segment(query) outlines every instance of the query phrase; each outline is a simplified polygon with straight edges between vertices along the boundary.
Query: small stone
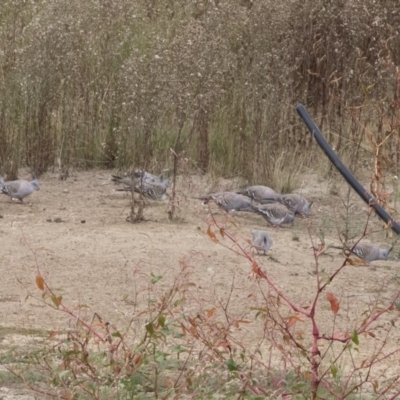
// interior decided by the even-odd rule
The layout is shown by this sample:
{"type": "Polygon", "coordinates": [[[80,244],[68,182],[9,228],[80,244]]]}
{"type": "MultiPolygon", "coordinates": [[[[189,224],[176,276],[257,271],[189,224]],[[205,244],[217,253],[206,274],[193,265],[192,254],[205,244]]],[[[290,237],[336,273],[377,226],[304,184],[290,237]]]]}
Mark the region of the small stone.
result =
{"type": "Polygon", "coordinates": [[[61,218],[59,217],[58,217],[54,219],[54,222],[59,223],[63,222],[61,218]]]}
{"type": "Polygon", "coordinates": [[[84,219],[82,219],[81,222],[83,224],[87,221],[84,219]]]}
{"type": "Polygon", "coordinates": [[[69,193],[69,190],[68,189],[64,189],[63,192],[64,193],[69,193]]]}
{"type": "Polygon", "coordinates": [[[49,218],[45,221],[50,222],[52,222],[52,220],[53,219],[49,218]]]}

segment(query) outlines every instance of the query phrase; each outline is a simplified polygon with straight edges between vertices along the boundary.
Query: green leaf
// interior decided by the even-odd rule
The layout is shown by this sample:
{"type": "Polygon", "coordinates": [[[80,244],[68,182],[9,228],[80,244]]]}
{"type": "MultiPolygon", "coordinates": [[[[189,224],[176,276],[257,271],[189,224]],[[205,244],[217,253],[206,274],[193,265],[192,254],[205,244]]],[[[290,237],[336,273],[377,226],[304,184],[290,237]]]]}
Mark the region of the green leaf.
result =
{"type": "Polygon", "coordinates": [[[165,361],[165,359],[166,361],[169,355],[169,353],[163,353],[161,352],[157,354],[156,353],[155,360],[157,363],[161,363],[165,361]]]}
{"type": "Polygon", "coordinates": [[[161,314],[158,318],[158,322],[162,328],[163,327],[165,326],[165,317],[162,315],[161,314]]]}
{"type": "Polygon", "coordinates": [[[226,362],[227,368],[228,366],[229,371],[236,371],[238,369],[235,363],[232,359],[227,359],[226,362]]]}
{"type": "Polygon", "coordinates": [[[67,377],[70,373],[70,371],[69,370],[65,370],[60,372],[59,371],[58,376],[61,380],[62,379],[65,377],[67,377]]]}
{"type": "Polygon", "coordinates": [[[357,331],[354,331],[351,336],[351,340],[357,345],[359,345],[359,340],[358,336],[357,331]]]}
{"type": "Polygon", "coordinates": [[[154,324],[152,323],[150,323],[146,325],[146,329],[148,333],[152,336],[153,336],[155,331],[154,324]]]}
{"type": "Polygon", "coordinates": [[[330,369],[331,371],[331,375],[332,373],[333,378],[336,378],[338,370],[336,366],[333,364],[332,364],[330,369]]]}
{"type": "Polygon", "coordinates": [[[113,332],[111,336],[115,337],[122,338],[121,334],[118,332],[113,332]]]}
{"type": "Polygon", "coordinates": [[[187,350],[183,348],[183,347],[179,345],[176,345],[172,347],[172,351],[173,351],[179,354],[187,351],[187,350]]]}
{"type": "Polygon", "coordinates": [[[151,274],[151,283],[154,284],[156,283],[164,277],[161,276],[157,276],[152,273],[151,274]]]}

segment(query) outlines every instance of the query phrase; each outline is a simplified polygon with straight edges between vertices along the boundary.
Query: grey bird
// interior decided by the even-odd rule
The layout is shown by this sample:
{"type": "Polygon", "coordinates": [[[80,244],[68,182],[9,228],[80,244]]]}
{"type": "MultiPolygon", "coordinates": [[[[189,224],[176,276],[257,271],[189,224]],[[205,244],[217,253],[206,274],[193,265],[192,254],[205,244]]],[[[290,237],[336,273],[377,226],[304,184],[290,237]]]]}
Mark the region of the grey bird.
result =
{"type": "Polygon", "coordinates": [[[244,195],[251,198],[255,201],[261,204],[265,204],[277,201],[280,195],[270,188],[266,186],[256,185],[257,186],[252,186],[242,190],[238,190],[237,193],[244,195]]]}
{"type": "Polygon", "coordinates": [[[257,251],[258,254],[260,250],[261,251],[265,254],[271,247],[273,243],[273,239],[271,235],[271,234],[266,231],[259,230],[255,230],[253,231],[252,232],[252,244],[253,246],[257,251]]]}
{"type": "MultiPolygon", "coordinates": [[[[157,183],[162,184],[168,187],[170,182],[169,178],[164,178],[163,175],[159,176],[154,175],[148,172],[143,170],[138,169],[134,171],[134,176],[140,180],[145,182],[148,183],[157,183]]],[[[167,171],[169,170],[165,170],[163,172],[167,171]]]]}
{"type": "Polygon", "coordinates": [[[286,194],[278,197],[277,201],[287,207],[291,212],[295,214],[299,214],[303,216],[308,216],[311,210],[312,202],[308,202],[304,197],[297,194],[286,194]]]}
{"type": "Polygon", "coordinates": [[[141,170],[136,170],[133,175],[134,175],[134,180],[129,176],[125,176],[123,177],[115,175],[111,175],[111,180],[118,184],[123,184],[127,186],[135,186],[142,183],[151,184],[159,184],[168,187],[170,182],[168,178],[164,178],[163,176],[157,176],[141,170]]]}
{"type": "Polygon", "coordinates": [[[288,208],[281,204],[277,203],[273,203],[271,204],[266,204],[258,206],[252,206],[253,210],[264,218],[269,223],[274,227],[279,226],[282,224],[289,224],[293,225],[294,223],[295,216],[288,208]]]}
{"type": "Polygon", "coordinates": [[[359,243],[354,246],[348,245],[347,247],[341,246],[331,246],[339,249],[345,250],[352,253],[362,260],[368,264],[373,261],[378,260],[387,260],[392,248],[386,249],[380,248],[379,245],[374,244],[370,243],[359,243]]]}
{"type": "Polygon", "coordinates": [[[117,189],[117,191],[132,191],[132,188],[136,192],[141,194],[146,197],[152,200],[158,201],[162,201],[167,200],[168,196],[166,192],[167,191],[167,187],[161,184],[151,183],[153,184],[145,183],[138,184],[134,186],[130,185],[120,189],[117,189]]]}
{"type": "Polygon", "coordinates": [[[217,206],[227,212],[227,213],[235,211],[246,211],[253,212],[251,205],[252,205],[252,201],[247,197],[237,193],[231,192],[217,192],[200,197],[199,199],[203,200],[205,204],[211,201],[215,202],[217,206]]]}
{"type": "Polygon", "coordinates": [[[111,180],[118,184],[123,184],[127,186],[132,186],[137,184],[138,182],[138,180],[136,179],[132,180],[132,178],[127,176],[123,177],[122,177],[115,175],[111,175],[111,180]]]}
{"type": "Polygon", "coordinates": [[[209,201],[213,200],[220,195],[224,193],[225,192],[217,192],[213,193],[209,193],[209,194],[198,197],[195,198],[203,201],[203,204],[207,204],[209,201]]]}
{"type": "Polygon", "coordinates": [[[4,182],[4,179],[0,189],[1,193],[8,195],[11,199],[15,198],[23,202],[24,198],[30,195],[35,191],[40,189],[39,183],[36,179],[31,181],[21,180],[12,181],[8,182],[4,182]]]}

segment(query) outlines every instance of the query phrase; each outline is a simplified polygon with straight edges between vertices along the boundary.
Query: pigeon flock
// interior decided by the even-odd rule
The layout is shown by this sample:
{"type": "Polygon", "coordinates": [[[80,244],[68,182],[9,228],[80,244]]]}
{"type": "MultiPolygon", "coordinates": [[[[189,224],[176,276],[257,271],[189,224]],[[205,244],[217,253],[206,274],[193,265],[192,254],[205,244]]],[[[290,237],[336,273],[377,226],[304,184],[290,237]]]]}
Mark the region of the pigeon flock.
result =
{"type": "MultiPolygon", "coordinates": [[[[302,196],[294,193],[288,194],[283,194],[276,193],[273,189],[266,186],[257,185],[233,192],[221,192],[213,193],[197,198],[206,203],[213,202],[220,208],[228,213],[238,211],[253,212],[263,217],[271,226],[276,227],[283,225],[293,225],[295,220],[295,216],[307,217],[310,215],[312,203],[302,196]]],[[[334,246],[329,246],[345,250],[350,253],[355,255],[367,264],[376,260],[387,260],[392,248],[388,249],[382,249],[378,245],[367,243],[360,243],[354,246],[345,248],[334,246]]],[[[273,243],[273,238],[269,232],[256,230],[252,232],[252,245],[259,254],[260,250],[264,254],[270,249],[273,243]]]]}
{"type": "MultiPolygon", "coordinates": [[[[312,203],[302,196],[294,193],[288,194],[280,194],[266,186],[258,185],[239,190],[212,193],[196,198],[202,200],[205,205],[213,201],[221,209],[227,213],[240,212],[250,212],[259,215],[273,227],[279,227],[283,225],[293,225],[297,215],[307,218],[310,214],[312,203]]],[[[111,181],[124,186],[116,191],[133,191],[141,194],[150,200],[161,201],[168,199],[167,189],[170,183],[169,179],[162,176],[157,176],[142,170],[136,170],[131,177],[127,176],[123,177],[112,175],[111,181]]],[[[23,199],[41,188],[37,179],[30,181],[25,180],[5,181],[0,175],[0,193],[9,196],[11,201],[16,199],[23,203],[23,199]]],[[[388,249],[381,248],[377,245],[368,243],[359,243],[351,247],[329,246],[343,250],[350,254],[354,254],[368,265],[371,261],[380,260],[387,260],[392,248],[388,249]]],[[[258,254],[265,254],[272,246],[274,242],[271,233],[261,230],[253,230],[251,244],[258,254]]]]}

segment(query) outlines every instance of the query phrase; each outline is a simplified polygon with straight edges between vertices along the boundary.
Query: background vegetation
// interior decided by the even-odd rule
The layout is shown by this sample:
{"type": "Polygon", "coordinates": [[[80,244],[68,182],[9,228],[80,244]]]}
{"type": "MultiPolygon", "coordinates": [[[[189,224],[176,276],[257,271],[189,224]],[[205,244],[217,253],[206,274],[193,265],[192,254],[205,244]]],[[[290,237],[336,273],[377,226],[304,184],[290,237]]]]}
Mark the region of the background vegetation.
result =
{"type": "Polygon", "coordinates": [[[400,159],[399,110],[400,66],[400,8],[397,0],[387,0],[384,4],[371,0],[287,0],[283,1],[179,0],[91,0],[35,0],[29,1],[3,0],[0,11],[0,171],[12,178],[20,167],[27,164],[37,176],[54,165],[88,167],[99,166],[126,168],[140,164],[160,170],[173,163],[170,148],[178,149],[181,157],[187,158],[200,170],[228,176],[238,174],[260,183],[273,178],[275,169],[296,171],[300,165],[311,165],[316,160],[311,139],[294,111],[297,102],[304,103],[340,154],[368,149],[368,134],[378,143],[384,160],[397,170],[400,159]]]}
{"type": "MultiPolygon", "coordinates": [[[[383,192],[378,184],[387,168],[398,174],[400,159],[400,7],[397,0],[378,2],[371,0],[213,0],[35,0],[3,0],[0,8],[0,172],[10,179],[16,177],[21,166],[28,166],[36,176],[53,167],[102,167],[126,169],[140,165],[157,173],[182,159],[198,171],[227,176],[239,175],[258,183],[267,183],[280,192],[287,183],[281,176],[291,176],[303,166],[320,166],[319,152],[294,110],[298,102],[304,103],[340,156],[353,160],[375,160],[372,194],[383,192]]],[[[399,305],[400,292],[396,292],[382,307],[378,300],[366,304],[366,318],[352,330],[327,337],[320,335],[314,312],[326,286],[320,278],[318,259],[324,249],[314,248],[317,283],[313,303],[307,308],[289,302],[246,250],[238,253],[248,259],[253,273],[273,295],[265,295],[265,307],[256,310],[272,349],[286,362],[285,370],[277,371],[272,361],[267,365],[257,358],[259,348],[250,353],[235,342],[234,331],[250,321],[234,318],[228,311],[229,300],[217,310],[199,301],[201,312],[185,313],[188,267],[182,261],[182,270],[170,288],[157,292],[158,275],[148,277],[149,306],[142,311],[148,322],[132,319],[132,325],[143,329],[135,336],[129,336],[131,326],[124,331],[97,318],[92,323],[80,318],[42,276],[38,265],[36,284],[44,303],[76,319],[76,328],[66,332],[51,332],[48,338],[58,340],[54,347],[26,354],[18,349],[2,362],[11,374],[38,392],[32,371],[39,371],[44,382],[42,395],[57,398],[165,398],[189,393],[194,398],[211,398],[217,390],[226,399],[238,393],[237,398],[294,397],[301,398],[355,398],[364,386],[380,398],[389,393],[392,399],[399,397],[398,376],[378,384],[370,372],[382,362],[390,363],[400,350],[385,353],[391,328],[380,338],[382,346],[374,350],[372,361],[340,369],[339,362],[358,350],[359,334],[375,338],[374,328],[399,305]],[[301,319],[308,321],[310,337],[292,336],[293,329],[301,319]],[[320,343],[327,341],[335,351],[330,359],[326,352],[320,356],[320,343]],[[222,309],[223,323],[215,317],[222,309]]],[[[219,244],[228,239],[237,246],[236,238],[215,220],[209,225],[208,236],[219,244]]],[[[343,303],[331,293],[326,294],[334,319],[343,303]]],[[[346,265],[346,261],[327,278],[331,283],[346,265]]]]}

